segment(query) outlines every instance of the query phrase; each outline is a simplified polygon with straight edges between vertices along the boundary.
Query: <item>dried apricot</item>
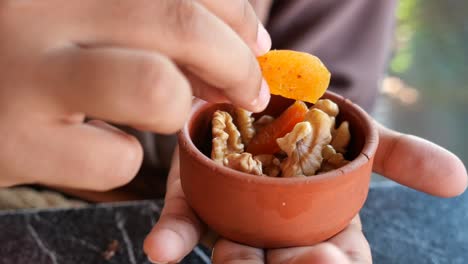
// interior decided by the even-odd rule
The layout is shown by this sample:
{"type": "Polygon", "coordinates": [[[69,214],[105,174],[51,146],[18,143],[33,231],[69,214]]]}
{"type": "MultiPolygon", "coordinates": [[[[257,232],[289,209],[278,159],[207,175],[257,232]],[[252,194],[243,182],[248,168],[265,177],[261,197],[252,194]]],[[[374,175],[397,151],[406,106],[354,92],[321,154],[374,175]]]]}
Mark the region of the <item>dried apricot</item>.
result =
{"type": "Polygon", "coordinates": [[[307,53],[289,50],[273,50],[257,58],[261,68],[263,75],[269,86],[271,94],[280,95],[287,98],[314,103],[324,94],[329,84],[331,74],[319,58],[307,53]]]}
{"type": "Polygon", "coordinates": [[[308,111],[308,107],[303,101],[297,101],[290,106],[277,118],[263,127],[262,129],[258,131],[252,139],[247,147],[246,151],[250,153],[255,156],[261,154],[274,154],[281,150],[280,149],[275,139],[282,137],[288,133],[293,129],[296,124],[304,120],[305,116],[308,111]]]}

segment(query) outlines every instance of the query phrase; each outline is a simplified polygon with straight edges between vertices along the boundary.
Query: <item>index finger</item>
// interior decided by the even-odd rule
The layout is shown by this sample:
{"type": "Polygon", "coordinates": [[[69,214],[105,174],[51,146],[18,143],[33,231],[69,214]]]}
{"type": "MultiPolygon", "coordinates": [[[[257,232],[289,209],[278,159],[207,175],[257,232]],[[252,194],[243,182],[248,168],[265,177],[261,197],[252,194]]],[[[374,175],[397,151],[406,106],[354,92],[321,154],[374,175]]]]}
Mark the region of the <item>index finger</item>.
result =
{"type": "Polygon", "coordinates": [[[212,12],[218,16],[234,30],[238,33],[241,38],[250,46],[257,56],[263,55],[265,53],[272,47],[271,38],[259,20],[254,9],[248,0],[232,0],[228,1],[210,0],[197,0],[212,12]]]}
{"type": "MultiPolygon", "coordinates": [[[[265,107],[267,98],[259,99],[260,88],[262,83],[262,76],[258,62],[253,52],[238,34],[218,16],[196,1],[175,0],[145,1],[134,1],[130,0],[120,1],[117,6],[112,0],[94,1],[88,0],[70,8],[75,21],[73,30],[81,36],[74,36],[85,46],[107,45],[158,51],[172,59],[181,67],[193,73],[209,84],[219,89],[233,104],[251,111],[261,111],[265,107]]],[[[223,1],[228,10],[230,1],[223,1]]],[[[257,30],[258,24],[256,22],[253,30],[257,30]]]]}

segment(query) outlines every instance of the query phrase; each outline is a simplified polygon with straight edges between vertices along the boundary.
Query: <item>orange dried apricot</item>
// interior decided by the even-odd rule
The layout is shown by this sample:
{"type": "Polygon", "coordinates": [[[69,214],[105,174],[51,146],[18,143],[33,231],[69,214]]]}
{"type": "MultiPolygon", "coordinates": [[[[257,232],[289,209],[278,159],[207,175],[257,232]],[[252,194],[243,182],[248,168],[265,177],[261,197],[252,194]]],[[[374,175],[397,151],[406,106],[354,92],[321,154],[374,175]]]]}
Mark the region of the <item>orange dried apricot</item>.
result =
{"type": "Polygon", "coordinates": [[[261,68],[263,75],[269,86],[271,94],[280,95],[287,98],[305,101],[311,103],[315,103],[325,92],[329,84],[331,74],[319,58],[307,53],[289,50],[272,50],[264,55],[257,58],[261,68]]]}
{"type": "Polygon", "coordinates": [[[280,149],[275,139],[282,137],[288,133],[293,129],[296,124],[303,121],[308,110],[307,105],[301,101],[297,101],[290,106],[277,118],[257,132],[248,145],[246,151],[250,153],[255,156],[261,154],[274,154],[281,150],[280,149]]]}

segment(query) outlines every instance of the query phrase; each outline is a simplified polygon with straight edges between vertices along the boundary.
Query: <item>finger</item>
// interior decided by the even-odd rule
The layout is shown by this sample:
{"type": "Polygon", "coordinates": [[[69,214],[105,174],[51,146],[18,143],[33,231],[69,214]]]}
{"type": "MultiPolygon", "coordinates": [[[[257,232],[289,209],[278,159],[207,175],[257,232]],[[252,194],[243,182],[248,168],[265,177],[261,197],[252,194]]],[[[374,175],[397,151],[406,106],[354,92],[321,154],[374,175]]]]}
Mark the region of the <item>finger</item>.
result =
{"type": "Polygon", "coordinates": [[[44,62],[44,66],[39,73],[41,83],[48,89],[48,93],[54,95],[48,98],[57,100],[56,104],[61,104],[69,112],[84,112],[89,116],[121,124],[129,125],[161,133],[172,133],[179,129],[185,121],[190,110],[192,95],[189,83],[177,67],[167,58],[159,54],[112,48],[93,48],[89,49],[77,48],[69,48],[49,55],[44,62]]]}
{"type": "Polygon", "coordinates": [[[78,28],[72,29],[79,34],[80,44],[85,46],[108,45],[113,45],[157,51],[164,54],[189,70],[211,85],[220,89],[235,104],[251,111],[260,111],[265,108],[268,98],[259,97],[262,77],[258,63],[254,55],[245,43],[227,24],[196,1],[179,0],[143,1],[120,1],[117,6],[112,0],[98,1],[80,1],[79,11],[74,11],[79,15],[74,15],[78,28]]]}
{"type": "MultiPolygon", "coordinates": [[[[232,103],[228,96],[223,93],[223,91],[205,82],[196,76],[192,74],[188,74],[186,75],[189,80],[192,87],[192,90],[195,96],[209,102],[216,103],[232,103]]],[[[270,92],[267,84],[262,82],[262,86],[260,92],[260,97],[268,103],[270,99],[270,92]]]]}
{"type": "Polygon", "coordinates": [[[189,81],[192,88],[193,93],[196,97],[212,103],[230,103],[229,99],[224,95],[222,91],[205,82],[195,75],[188,71],[183,71],[185,75],[189,81]]]}
{"type": "Polygon", "coordinates": [[[212,257],[212,262],[215,264],[237,264],[235,263],[244,264],[256,264],[254,263],[263,264],[264,262],[264,250],[240,244],[235,243],[225,239],[221,239],[216,242],[213,250],[212,257]]]}
{"type": "Polygon", "coordinates": [[[37,183],[52,186],[104,191],[126,184],[135,176],[142,162],[142,149],[136,138],[100,121],[93,121],[87,124],[71,124],[55,123],[46,125],[42,124],[34,127],[34,137],[19,131],[22,135],[20,138],[21,142],[14,142],[6,148],[17,146],[15,151],[21,159],[12,162],[16,174],[22,177],[30,175],[24,179],[24,183],[37,183]],[[28,148],[17,147],[21,144],[27,145],[28,148]]]}
{"type": "Polygon", "coordinates": [[[150,260],[156,263],[168,263],[178,261],[187,255],[197,244],[200,239],[201,235],[204,230],[204,227],[186,201],[180,184],[179,173],[178,155],[176,151],[171,169],[170,175],[168,181],[168,185],[164,208],[158,221],[146,238],[144,242],[144,250],[150,260]]]}
{"type": "MultiPolygon", "coordinates": [[[[141,165],[143,156],[143,151],[141,146],[136,138],[102,121],[96,120],[92,120],[87,123],[76,125],[71,125],[63,128],[63,133],[51,134],[57,141],[57,152],[53,153],[57,158],[56,164],[60,164],[60,169],[54,173],[52,171],[45,184],[56,186],[73,187],[77,189],[83,189],[101,191],[106,191],[126,184],[132,180],[136,175],[141,165]],[[55,175],[60,175],[60,172],[65,177],[52,177],[55,175]],[[65,167],[66,172],[62,171],[65,167]]],[[[49,151],[47,155],[51,154],[49,151]]]]}
{"type": "Polygon", "coordinates": [[[322,243],[314,246],[289,248],[269,250],[267,253],[267,263],[276,264],[307,264],[311,263],[330,264],[337,264],[335,263],[346,264],[351,263],[348,257],[339,249],[331,243],[322,243]]]}
{"type": "Polygon", "coordinates": [[[260,56],[270,50],[271,46],[271,38],[259,20],[252,6],[248,0],[235,0],[226,2],[215,0],[197,0],[213,13],[219,17],[238,33],[241,38],[250,46],[257,56],[260,56]],[[227,3],[230,6],[226,6],[227,3]]]}
{"type": "Polygon", "coordinates": [[[361,222],[358,215],[351,222],[349,226],[338,234],[326,242],[314,246],[290,248],[273,250],[268,252],[267,257],[268,263],[289,263],[293,264],[310,263],[363,263],[372,263],[370,247],[361,230],[362,228],[361,222]]]}
{"type": "Polygon", "coordinates": [[[369,244],[362,231],[362,225],[358,214],[352,221],[348,227],[344,230],[332,238],[328,242],[333,244],[345,254],[352,263],[372,264],[371,250],[369,244]]]}
{"type": "Polygon", "coordinates": [[[449,197],[459,195],[465,191],[467,184],[467,172],[461,160],[451,152],[435,144],[423,139],[413,136],[399,133],[386,128],[379,124],[379,145],[375,156],[374,169],[377,173],[381,174],[397,182],[423,192],[443,197],[449,197]]]}
{"type": "Polygon", "coordinates": [[[273,2],[273,0],[249,0],[256,13],[260,20],[263,24],[267,23],[270,13],[273,2]]]}
{"type": "MultiPolygon", "coordinates": [[[[214,103],[233,103],[223,92],[223,91],[209,84],[190,72],[184,71],[184,72],[190,83],[192,87],[192,90],[195,96],[206,101],[214,103]]],[[[262,85],[260,93],[260,98],[267,98],[261,100],[270,101],[270,93],[269,88],[262,81],[262,85]]]]}

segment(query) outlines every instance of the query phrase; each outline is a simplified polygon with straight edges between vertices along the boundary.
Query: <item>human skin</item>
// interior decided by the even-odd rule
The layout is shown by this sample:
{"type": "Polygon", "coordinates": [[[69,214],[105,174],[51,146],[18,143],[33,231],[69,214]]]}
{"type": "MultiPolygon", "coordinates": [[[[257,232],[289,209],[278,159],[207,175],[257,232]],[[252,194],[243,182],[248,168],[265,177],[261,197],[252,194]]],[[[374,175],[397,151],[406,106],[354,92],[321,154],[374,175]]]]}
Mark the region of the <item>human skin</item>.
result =
{"type": "MultiPolygon", "coordinates": [[[[181,259],[192,250],[195,245],[201,241],[207,243],[213,242],[212,263],[293,263],[297,264],[324,263],[372,263],[371,251],[368,243],[362,232],[362,225],[357,215],[347,228],[326,242],[311,246],[271,250],[259,249],[243,245],[221,238],[214,242],[207,229],[186,202],[180,183],[178,167],[178,155],[176,150],[168,181],[164,208],[160,219],[145,240],[144,249],[151,261],[157,263],[173,263],[181,259]]],[[[379,131],[380,141],[375,160],[374,171],[402,184],[423,192],[442,197],[449,197],[458,195],[466,190],[467,182],[467,174],[466,169],[460,159],[448,151],[430,142],[417,137],[396,132],[377,124],[379,131]]],[[[266,23],[272,0],[250,0],[262,22],[266,23]]]]}
{"type": "MultiPolygon", "coordinates": [[[[190,109],[192,95],[216,102],[227,101],[252,111],[260,111],[268,104],[269,93],[254,57],[270,49],[270,40],[247,1],[188,0],[144,0],[24,1],[0,0],[0,106],[0,130],[3,140],[0,152],[0,186],[34,183],[50,186],[97,190],[108,190],[126,183],[134,177],[141,164],[142,150],[138,140],[105,122],[125,125],[157,133],[172,133],[182,126],[190,109]]],[[[389,155],[379,168],[389,177],[420,190],[443,196],[460,194],[466,188],[466,170],[458,159],[448,152],[428,142],[383,130],[388,134],[387,148],[382,147],[381,156],[389,155]],[[403,150],[417,152],[414,156],[418,166],[398,162],[403,150]],[[445,167],[432,169],[430,161],[436,159],[445,167]],[[408,166],[419,174],[400,173],[408,166]],[[423,181],[413,175],[424,175],[429,180],[423,181]],[[440,175],[451,175],[442,180],[440,175]]],[[[351,226],[327,243],[306,247],[267,251],[243,246],[221,239],[215,244],[214,263],[243,262],[262,263],[266,260],[271,263],[309,263],[315,261],[369,261],[370,253],[357,217],[351,226]]],[[[187,205],[180,188],[177,166],[173,166],[169,181],[165,208],[162,216],[145,243],[145,250],[152,259],[161,262],[173,262],[185,256],[199,240],[205,229],[187,205]]],[[[260,10],[268,10],[270,1],[255,1],[260,10]]]]}
{"type": "MultiPolygon", "coordinates": [[[[410,135],[399,133],[376,123],[379,130],[379,143],[374,162],[374,171],[390,179],[417,190],[441,197],[450,197],[458,195],[465,191],[467,184],[467,171],[460,159],[450,152],[426,140],[410,135]]],[[[357,215],[347,228],[332,238],[325,242],[310,246],[270,250],[255,248],[243,245],[221,238],[214,243],[212,259],[214,263],[292,263],[296,264],[307,263],[372,263],[371,252],[367,241],[363,234],[360,219],[357,215]]],[[[200,240],[207,230],[206,226],[201,222],[186,201],[180,184],[178,160],[178,154],[176,150],[171,172],[168,181],[164,207],[160,218],[147,237],[144,244],[145,252],[153,263],[172,263],[184,258],[200,240]]]]}
{"type": "Polygon", "coordinates": [[[34,183],[56,187],[104,191],[126,184],[137,174],[142,160],[142,147],[134,137],[117,129],[105,122],[128,126],[156,133],[170,134],[179,129],[189,113],[193,96],[216,102],[227,101],[253,111],[261,111],[269,101],[269,88],[262,77],[256,58],[270,49],[271,41],[248,1],[240,0],[222,2],[215,0],[141,0],[29,1],[0,0],[0,106],[0,131],[3,139],[0,154],[0,187],[34,183]]]}

